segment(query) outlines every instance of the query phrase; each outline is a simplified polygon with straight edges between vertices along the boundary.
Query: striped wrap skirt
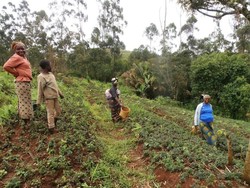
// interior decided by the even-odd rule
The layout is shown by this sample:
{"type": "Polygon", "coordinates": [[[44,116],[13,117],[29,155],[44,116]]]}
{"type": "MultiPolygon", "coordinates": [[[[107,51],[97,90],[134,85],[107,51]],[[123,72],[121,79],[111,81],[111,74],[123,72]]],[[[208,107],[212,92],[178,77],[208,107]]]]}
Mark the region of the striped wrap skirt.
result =
{"type": "Polygon", "coordinates": [[[31,83],[29,82],[15,82],[16,92],[16,93],[18,97],[18,110],[19,118],[24,119],[30,119],[32,118],[34,114],[33,111],[31,95],[31,83]]]}
{"type": "Polygon", "coordinates": [[[202,122],[200,124],[200,129],[202,136],[206,141],[208,144],[212,145],[216,145],[217,137],[214,133],[213,127],[212,123],[202,122]]]}
{"type": "Polygon", "coordinates": [[[121,108],[120,104],[115,100],[109,99],[108,101],[109,107],[111,111],[111,117],[113,122],[117,122],[121,120],[122,119],[120,115],[119,115],[121,108]]]}

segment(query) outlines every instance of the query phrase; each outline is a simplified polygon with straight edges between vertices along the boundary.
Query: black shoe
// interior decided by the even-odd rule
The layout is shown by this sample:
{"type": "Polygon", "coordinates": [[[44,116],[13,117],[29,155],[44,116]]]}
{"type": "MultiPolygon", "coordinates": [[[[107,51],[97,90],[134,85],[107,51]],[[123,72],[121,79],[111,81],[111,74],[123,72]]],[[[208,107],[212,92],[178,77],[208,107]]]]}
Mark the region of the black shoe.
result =
{"type": "Polygon", "coordinates": [[[58,119],[58,118],[54,118],[54,123],[56,127],[58,119]]]}
{"type": "Polygon", "coordinates": [[[50,134],[54,134],[54,128],[49,128],[49,132],[50,134]]]}

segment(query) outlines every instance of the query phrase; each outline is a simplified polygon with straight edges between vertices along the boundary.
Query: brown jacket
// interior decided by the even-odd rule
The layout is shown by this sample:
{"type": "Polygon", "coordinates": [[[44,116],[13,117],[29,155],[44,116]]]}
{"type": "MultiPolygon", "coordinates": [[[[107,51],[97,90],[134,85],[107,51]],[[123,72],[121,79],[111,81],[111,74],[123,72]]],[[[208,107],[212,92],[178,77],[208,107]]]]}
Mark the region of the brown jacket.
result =
{"type": "Polygon", "coordinates": [[[38,86],[38,91],[37,104],[42,104],[40,103],[48,99],[54,99],[60,97],[58,96],[63,96],[59,88],[58,87],[55,77],[52,72],[47,73],[49,74],[41,73],[37,76],[38,86]]]}

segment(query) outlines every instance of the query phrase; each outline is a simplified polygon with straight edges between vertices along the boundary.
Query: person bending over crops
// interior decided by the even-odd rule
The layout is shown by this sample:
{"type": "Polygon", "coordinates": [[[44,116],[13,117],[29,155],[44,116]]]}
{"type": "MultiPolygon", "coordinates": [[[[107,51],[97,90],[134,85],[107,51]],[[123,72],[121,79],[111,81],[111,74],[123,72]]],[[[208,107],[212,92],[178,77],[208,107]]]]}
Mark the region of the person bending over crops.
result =
{"type": "Polygon", "coordinates": [[[18,114],[20,119],[24,120],[26,126],[30,125],[30,122],[33,116],[33,111],[31,95],[31,90],[32,72],[30,63],[26,57],[25,45],[21,42],[19,42],[14,41],[11,45],[11,49],[15,52],[7,61],[3,66],[3,69],[7,72],[11,74],[15,77],[15,86],[16,92],[18,99],[18,114]]]}
{"type": "Polygon", "coordinates": [[[207,143],[211,145],[215,145],[216,141],[216,137],[214,133],[213,126],[213,124],[214,118],[212,104],[211,106],[210,101],[211,97],[208,95],[204,95],[203,98],[203,102],[197,105],[197,107],[195,111],[194,120],[194,125],[197,130],[199,125],[202,136],[207,142],[207,143]]]}
{"type": "Polygon", "coordinates": [[[44,101],[46,106],[47,116],[48,126],[50,134],[51,133],[53,133],[56,125],[57,119],[61,112],[61,109],[58,98],[60,95],[60,98],[64,98],[63,94],[62,93],[58,87],[54,74],[51,71],[51,66],[49,61],[43,60],[40,63],[40,67],[41,73],[37,76],[38,88],[37,104],[38,106],[44,101]]]}
{"type": "Polygon", "coordinates": [[[122,120],[122,118],[119,114],[121,110],[122,104],[121,105],[121,100],[119,98],[120,94],[120,90],[116,87],[118,87],[118,79],[116,78],[112,78],[111,80],[112,86],[109,90],[108,88],[105,93],[107,101],[108,101],[109,107],[111,111],[111,115],[112,119],[113,122],[117,122],[121,120],[122,120]]]}

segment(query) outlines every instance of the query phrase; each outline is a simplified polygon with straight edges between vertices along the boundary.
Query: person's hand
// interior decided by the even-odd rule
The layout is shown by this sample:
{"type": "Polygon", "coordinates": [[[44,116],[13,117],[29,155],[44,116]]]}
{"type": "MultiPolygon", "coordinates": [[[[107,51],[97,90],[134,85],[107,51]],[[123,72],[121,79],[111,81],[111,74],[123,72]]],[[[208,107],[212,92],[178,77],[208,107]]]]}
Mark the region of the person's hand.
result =
{"type": "Polygon", "coordinates": [[[214,129],[214,125],[213,122],[210,122],[210,125],[212,129],[214,129]]]}
{"type": "Polygon", "coordinates": [[[13,75],[16,79],[19,75],[19,73],[18,72],[14,72],[13,75]]]}
{"type": "Polygon", "coordinates": [[[38,111],[41,107],[41,105],[36,103],[37,104],[33,104],[33,109],[36,110],[38,109],[38,111]]]}

